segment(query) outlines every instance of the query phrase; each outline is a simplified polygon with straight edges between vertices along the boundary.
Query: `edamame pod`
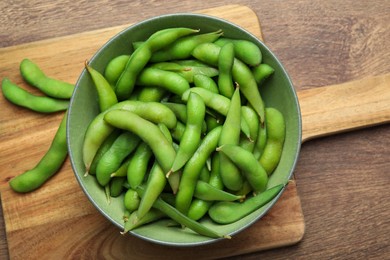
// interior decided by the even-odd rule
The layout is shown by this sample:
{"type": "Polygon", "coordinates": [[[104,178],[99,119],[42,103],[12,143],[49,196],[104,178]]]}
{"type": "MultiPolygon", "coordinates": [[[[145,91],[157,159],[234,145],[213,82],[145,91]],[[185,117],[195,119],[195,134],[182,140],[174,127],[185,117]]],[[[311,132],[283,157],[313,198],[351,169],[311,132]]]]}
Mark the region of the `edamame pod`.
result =
{"type": "Polygon", "coordinates": [[[52,142],[48,150],[35,167],[17,176],[10,180],[9,184],[12,189],[17,192],[22,193],[26,193],[35,190],[40,187],[61,168],[66,158],[68,153],[66,139],[66,125],[67,113],[65,113],[52,142]]]}
{"type": "Polygon", "coordinates": [[[118,136],[112,145],[100,159],[97,165],[96,170],[96,178],[98,182],[102,187],[108,184],[111,178],[111,174],[118,170],[121,164],[124,160],[137,146],[140,141],[140,138],[132,132],[128,132],[126,131],[118,136]]]}
{"type": "Polygon", "coordinates": [[[252,72],[256,81],[258,85],[260,85],[269,77],[274,73],[274,68],[273,68],[269,65],[265,63],[262,63],[252,68],[252,72]]]}
{"type": "Polygon", "coordinates": [[[282,153],[285,137],[286,132],[285,128],[285,121],[283,115],[280,111],[275,108],[268,107],[266,110],[266,116],[267,120],[266,124],[267,130],[267,140],[263,152],[260,157],[259,161],[269,175],[274,171],[278,164],[280,160],[282,153]]]}
{"type": "Polygon", "coordinates": [[[201,97],[195,93],[191,93],[188,100],[187,105],[187,120],[185,129],[179,145],[179,149],[177,153],[170,172],[175,172],[179,170],[188,160],[194,153],[198,147],[201,140],[202,125],[203,125],[205,113],[205,105],[201,97]]]}
{"type": "Polygon", "coordinates": [[[128,98],[132,92],[138,75],[149,61],[152,55],[152,53],[167,46],[177,40],[178,38],[197,32],[198,30],[187,28],[169,28],[158,31],[153,34],[139,47],[132,53],[128,61],[124,70],[118,80],[115,89],[117,96],[119,100],[123,100],[128,98]]]}
{"type": "Polygon", "coordinates": [[[118,109],[130,111],[147,120],[156,123],[156,124],[161,123],[165,124],[168,128],[173,129],[176,125],[177,119],[173,112],[169,108],[158,102],[144,102],[132,100],[126,100],[118,103],[112,106],[112,107],[96,116],[90,123],[85,134],[83,146],[83,159],[87,172],[89,171],[90,165],[97,151],[106,138],[116,129],[114,127],[104,121],[104,116],[108,111],[118,109]]]}
{"type": "Polygon", "coordinates": [[[160,130],[158,126],[151,122],[143,118],[132,112],[123,110],[112,110],[107,112],[104,116],[104,120],[111,125],[117,128],[123,129],[132,132],[140,137],[144,142],[148,144],[156,158],[161,167],[165,173],[169,172],[173,163],[176,153],[172,145],[163,134],[160,130]]]}
{"type": "Polygon", "coordinates": [[[143,218],[147,212],[151,209],[155,201],[159,196],[164,189],[167,181],[166,177],[164,172],[160,166],[157,162],[155,162],[149,174],[148,179],[146,183],[145,189],[138,208],[137,215],[139,219],[143,218]]]}
{"type": "MultiPolygon", "coordinates": [[[[245,98],[247,99],[250,104],[259,115],[261,124],[263,124],[265,116],[264,114],[265,106],[253,75],[252,72],[247,65],[238,59],[235,59],[233,64],[232,71],[233,80],[240,86],[240,90],[245,98]]],[[[204,43],[199,45],[193,50],[192,55],[196,58],[211,65],[216,66],[218,63],[220,48],[219,46],[213,43],[204,43]]]]}
{"type": "Polygon", "coordinates": [[[121,233],[121,234],[125,234],[130,231],[135,229],[136,228],[141,226],[158,220],[166,216],[164,213],[157,209],[153,208],[151,208],[141,219],[139,218],[138,217],[137,211],[132,212],[125,223],[124,224],[124,229],[121,233]]]}
{"type": "Polygon", "coordinates": [[[12,103],[19,106],[26,108],[36,112],[45,113],[51,113],[61,111],[63,111],[67,109],[69,105],[69,100],[64,100],[56,99],[45,96],[37,96],[30,93],[16,85],[11,82],[7,77],[2,80],[2,91],[5,98],[12,103]]]}
{"type": "MultiPolygon", "coordinates": [[[[153,207],[159,210],[175,221],[201,235],[213,238],[226,238],[230,239],[231,237],[227,235],[220,234],[203,225],[200,223],[189,218],[183,214],[175,208],[160,198],[159,198],[154,202],[153,207]]],[[[136,189],[138,193],[142,198],[144,192],[144,188],[140,186],[136,189]]]]}
{"type": "Polygon", "coordinates": [[[117,197],[121,195],[123,189],[123,185],[126,180],[126,178],[124,177],[113,177],[110,182],[110,196],[113,197],[117,197]]]}
{"type": "Polygon", "coordinates": [[[130,164],[130,160],[133,156],[134,155],[129,155],[131,156],[128,156],[116,171],[111,174],[111,177],[127,177],[127,172],[129,164],[130,164]]]}
{"type": "Polygon", "coordinates": [[[267,130],[266,123],[267,125],[267,120],[265,120],[264,125],[264,127],[259,127],[258,135],[257,138],[253,152],[253,153],[257,159],[259,159],[264,150],[267,140],[267,130]]]}
{"type": "Polygon", "coordinates": [[[85,176],[87,176],[89,174],[95,175],[96,173],[96,168],[98,163],[100,159],[105,153],[105,152],[109,150],[113,143],[119,135],[122,132],[119,130],[115,130],[106,138],[98,149],[94,157],[89,170],[86,174],[85,176]]]}
{"type": "MultiPolygon", "coordinates": [[[[236,88],[231,100],[230,106],[224,123],[222,127],[221,135],[219,141],[219,146],[227,144],[231,144],[238,145],[240,136],[241,109],[241,104],[239,88],[236,88]]],[[[223,182],[224,186],[231,190],[235,191],[240,189],[243,182],[243,178],[239,170],[235,164],[224,154],[219,154],[220,162],[220,175],[223,182]]]]}
{"type": "Polygon", "coordinates": [[[240,39],[224,38],[220,38],[214,42],[217,45],[221,47],[227,44],[228,43],[232,43],[234,46],[235,57],[250,66],[255,66],[259,65],[262,61],[262,55],[261,51],[257,45],[252,42],[245,40],[240,39]]]}
{"type": "Polygon", "coordinates": [[[255,142],[257,141],[257,137],[259,132],[259,118],[257,114],[253,109],[248,106],[242,106],[241,109],[241,114],[243,118],[243,120],[247,123],[249,131],[249,138],[247,137],[240,137],[240,140],[239,145],[247,150],[251,152],[254,150],[255,146],[255,142]]]}
{"type": "Polygon", "coordinates": [[[134,99],[140,101],[145,102],[160,102],[167,93],[167,90],[160,87],[150,86],[143,86],[145,87],[141,88],[136,99],[134,99]]]}
{"type": "Polygon", "coordinates": [[[259,162],[254,156],[252,152],[248,151],[238,145],[226,144],[217,148],[216,150],[221,152],[229,158],[241,171],[255,192],[261,192],[265,190],[268,182],[268,176],[265,170],[259,162]]]}
{"type": "Polygon", "coordinates": [[[126,65],[131,55],[127,55],[123,54],[125,55],[120,55],[110,60],[106,67],[104,72],[104,76],[109,83],[114,87],[118,79],[125,68],[126,65]]]}
{"type": "Polygon", "coordinates": [[[181,76],[174,72],[170,71],[166,71],[159,69],[148,67],[141,71],[137,79],[137,84],[141,86],[153,86],[162,88],[170,92],[181,96],[184,92],[190,88],[188,81],[181,76]]]}
{"type": "Polygon", "coordinates": [[[217,31],[208,33],[192,35],[186,36],[179,39],[174,42],[166,47],[154,53],[151,58],[151,62],[157,62],[173,60],[179,60],[186,59],[190,57],[192,51],[198,44],[206,42],[213,42],[219,38],[223,33],[221,29],[217,31]]]}
{"type": "Polygon", "coordinates": [[[150,67],[166,71],[169,71],[174,72],[179,75],[186,79],[188,83],[193,83],[194,81],[194,77],[197,75],[204,75],[209,77],[213,77],[218,75],[219,73],[218,69],[215,68],[203,63],[191,65],[182,65],[177,62],[159,62],[161,63],[157,63],[150,65],[150,67]]]}
{"type": "Polygon", "coordinates": [[[243,202],[219,202],[212,205],[208,212],[211,219],[217,223],[222,224],[229,224],[237,221],[250,214],[263,206],[269,202],[276,197],[285,185],[283,184],[279,184],[255,196],[248,198],[243,202]]]}
{"type": "MultiPolygon", "coordinates": [[[[212,201],[207,201],[200,199],[194,198],[192,201],[188,211],[188,217],[194,220],[198,220],[205,216],[209,209],[213,203],[212,201]]],[[[218,189],[222,190],[223,188],[223,184],[221,178],[219,174],[220,168],[219,158],[219,154],[217,153],[213,153],[211,159],[211,168],[210,177],[208,183],[212,186],[218,189]]]]}
{"type": "Polygon", "coordinates": [[[100,110],[100,111],[104,111],[112,106],[118,102],[115,92],[108,81],[105,78],[101,73],[90,66],[86,60],[85,65],[85,67],[91,77],[96,89],[98,97],[98,102],[100,110]]]}
{"type": "Polygon", "coordinates": [[[233,43],[226,43],[226,44],[222,46],[220,52],[219,51],[218,66],[219,71],[218,80],[218,85],[219,93],[229,98],[231,98],[234,92],[234,86],[232,76],[232,69],[234,61],[234,47],[233,43]]]}
{"type": "Polygon", "coordinates": [[[141,142],[134,153],[131,159],[130,160],[129,165],[127,169],[127,179],[130,186],[130,187],[134,189],[142,183],[146,175],[148,167],[148,164],[153,154],[149,146],[149,145],[144,142],[141,142]]]}
{"type": "Polygon", "coordinates": [[[218,141],[223,127],[217,127],[210,131],[202,140],[199,146],[193,156],[192,156],[184,167],[177,194],[176,195],[176,200],[175,205],[178,210],[184,214],[187,214],[193,195],[195,189],[196,183],[202,170],[205,165],[207,160],[215,149],[218,144],[218,141]]]}
{"type": "Polygon", "coordinates": [[[236,195],[222,190],[215,187],[206,182],[199,180],[198,180],[196,184],[195,190],[194,193],[194,197],[207,201],[234,201],[243,199],[243,196],[236,195]]]}
{"type": "Polygon", "coordinates": [[[28,59],[24,59],[20,64],[20,71],[22,76],[26,82],[33,86],[37,88],[47,95],[53,98],[64,99],[70,99],[72,95],[74,89],[74,85],[69,83],[52,78],[46,76],[43,71],[39,68],[37,64],[28,59]]]}
{"type": "Polygon", "coordinates": [[[210,77],[202,74],[196,74],[198,75],[194,75],[193,79],[195,87],[198,87],[206,89],[214,93],[215,93],[219,94],[219,90],[217,85],[215,81],[210,77]]]}
{"type": "Polygon", "coordinates": [[[134,189],[130,188],[126,191],[126,192],[124,196],[124,206],[126,210],[130,213],[131,213],[137,210],[140,204],[140,201],[141,199],[138,194],[134,189]]]}

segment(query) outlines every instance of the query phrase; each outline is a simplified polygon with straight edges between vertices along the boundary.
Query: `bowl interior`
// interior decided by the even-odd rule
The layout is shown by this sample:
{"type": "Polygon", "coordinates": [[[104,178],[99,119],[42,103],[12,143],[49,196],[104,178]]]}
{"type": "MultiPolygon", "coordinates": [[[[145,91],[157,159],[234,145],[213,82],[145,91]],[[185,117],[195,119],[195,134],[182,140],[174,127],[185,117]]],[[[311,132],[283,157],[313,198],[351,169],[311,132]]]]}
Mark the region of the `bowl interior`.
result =
{"type": "MultiPolygon", "coordinates": [[[[234,24],[218,18],[196,14],[173,14],[150,19],[134,25],[118,34],[105,44],[90,60],[91,66],[102,72],[107,64],[112,58],[122,54],[128,54],[132,53],[131,42],[144,40],[151,34],[160,29],[171,27],[188,27],[200,29],[202,33],[222,29],[226,37],[249,40],[256,43],[261,49],[264,62],[270,64],[275,70],[275,74],[260,88],[266,106],[278,108],[283,114],[286,120],[286,138],[280,163],[267,184],[271,187],[277,184],[285,182],[291,178],[299,153],[301,142],[301,121],[298,101],[295,91],[287,73],[273,53],[253,35],[234,24]]],[[[124,210],[122,197],[112,198],[111,203],[107,203],[104,191],[97,183],[92,176],[84,177],[85,169],[82,159],[82,146],[85,132],[92,119],[98,114],[97,95],[93,84],[85,69],[80,76],[70,104],[67,126],[68,147],[72,166],[76,177],[81,187],[89,199],[97,209],[119,228],[123,227],[122,217],[124,210]]],[[[162,220],[150,225],[147,225],[130,232],[134,235],[146,240],[161,244],[175,246],[187,246],[200,245],[216,241],[216,239],[212,239],[198,235],[189,230],[184,230],[180,228],[166,227],[166,221],[162,220]]],[[[202,223],[222,233],[233,235],[245,229],[264,215],[280,196],[281,192],[274,200],[241,220],[228,225],[218,225],[205,218],[202,223]]]]}

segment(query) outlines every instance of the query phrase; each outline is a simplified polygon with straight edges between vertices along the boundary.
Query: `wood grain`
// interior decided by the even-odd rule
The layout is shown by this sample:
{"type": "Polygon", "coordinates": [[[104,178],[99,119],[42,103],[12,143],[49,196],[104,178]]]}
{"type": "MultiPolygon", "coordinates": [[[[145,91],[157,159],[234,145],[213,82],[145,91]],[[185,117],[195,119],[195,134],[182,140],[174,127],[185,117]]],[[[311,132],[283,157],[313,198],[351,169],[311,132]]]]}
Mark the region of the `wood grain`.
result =
{"type": "Polygon", "coordinates": [[[311,139],[338,133],[390,122],[390,74],[366,78],[340,84],[313,89],[297,91],[302,117],[302,141],[304,142],[311,139]]]}
{"type": "MultiPolygon", "coordinates": [[[[133,257],[141,259],[147,258],[152,259],[163,254],[167,259],[184,257],[193,254],[200,249],[195,248],[171,249],[166,247],[158,246],[131,236],[124,237],[119,234],[119,230],[102,217],[87,199],[76,182],[68,160],[59,172],[40,189],[28,194],[16,194],[9,188],[8,181],[16,174],[22,172],[36,163],[46,150],[55,132],[62,114],[50,115],[40,115],[15,107],[3,98],[0,103],[5,109],[1,115],[1,122],[5,130],[0,142],[5,149],[0,154],[5,159],[0,166],[5,169],[0,186],[10,257],[16,259],[29,257],[34,258],[42,257],[47,258],[58,257],[63,258],[67,257],[78,258],[80,253],[85,258],[95,258],[102,254],[112,258],[123,258],[129,252],[141,247],[146,249],[133,257]],[[15,111],[26,113],[15,121],[15,111]],[[21,154],[24,154],[24,161],[19,160],[21,154]],[[85,247],[93,249],[85,253],[85,247]],[[36,246],[40,250],[33,250],[36,246]]],[[[21,79],[17,68],[20,60],[27,57],[37,62],[48,75],[73,83],[83,67],[83,60],[87,59],[108,39],[128,25],[112,28],[5,48],[0,50],[0,60],[4,65],[4,74],[0,75],[14,78],[18,84],[28,87],[21,79]]],[[[266,249],[294,244],[302,239],[305,225],[295,182],[292,181],[279,204],[265,218],[230,240],[201,247],[203,254],[197,254],[202,258],[227,257],[266,249]]],[[[250,8],[240,6],[228,6],[219,8],[206,10],[200,12],[219,16],[239,24],[261,38],[261,32],[257,17],[250,8]]]]}
{"type": "MultiPolygon", "coordinates": [[[[286,0],[282,1],[266,0],[259,1],[245,0],[230,1],[224,0],[205,1],[171,0],[168,5],[161,1],[149,0],[120,1],[116,0],[78,1],[59,0],[54,2],[47,0],[15,1],[5,0],[0,2],[0,46],[5,47],[131,23],[160,14],[197,10],[235,3],[250,7],[259,17],[265,42],[279,57],[288,71],[297,90],[314,89],[389,73],[390,69],[390,26],[390,6],[387,0],[344,0],[286,0]]],[[[302,147],[295,175],[306,223],[305,236],[298,245],[241,255],[241,259],[388,259],[390,254],[389,232],[390,196],[389,184],[390,125],[386,124],[309,140],[302,147]]],[[[9,259],[3,218],[0,218],[0,259],[9,259]]],[[[39,122],[54,129],[58,119],[54,117],[52,124],[43,119],[39,122]]],[[[17,125],[19,129],[35,129],[36,125],[29,123],[25,126],[17,125]]],[[[27,114],[13,111],[15,121],[27,114]]],[[[32,151],[20,149],[28,155],[32,151]]],[[[4,132],[0,123],[0,135],[4,132]]],[[[22,163],[22,159],[12,163],[22,163]]],[[[4,67],[0,63],[0,72],[4,67]]]]}

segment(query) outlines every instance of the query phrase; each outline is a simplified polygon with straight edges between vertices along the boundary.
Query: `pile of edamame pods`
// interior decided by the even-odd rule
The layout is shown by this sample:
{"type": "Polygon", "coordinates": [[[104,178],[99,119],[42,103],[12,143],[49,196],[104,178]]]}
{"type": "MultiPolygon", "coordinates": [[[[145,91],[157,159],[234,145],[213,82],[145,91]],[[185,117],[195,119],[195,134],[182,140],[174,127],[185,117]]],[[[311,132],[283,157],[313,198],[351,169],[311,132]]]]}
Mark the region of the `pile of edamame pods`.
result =
{"type": "MultiPolygon", "coordinates": [[[[48,76],[40,69],[36,63],[28,59],[23,59],[20,64],[20,74],[27,84],[39,90],[42,94],[34,94],[13,83],[9,78],[2,79],[2,92],[4,97],[10,102],[16,105],[30,110],[35,112],[48,114],[67,110],[69,105],[69,100],[71,97],[74,89],[74,85],[48,76]]],[[[58,172],[67,157],[68,152],[66,138],[66,123],[67,113],[64,113],[64,116],[49,148],[46,153],[36,165],[31,169],[11,179],[9,183],[11,188],[16,192],[23,193],[30,192],[40,187],[51,177],[58,172]]]]}
{"type": "Polygon", "coordinates": [[[169,216],[177,225],[187,227],[202,235],[216,238],[225,236],[207,228],[198,221],[207,215],[218,224],[232,223],[251,213],[273,199],[285,185],[267,188],[268,179],[278,164],[282,152],[285,136],[285,122],[282,114],[276,108],[266,107],[259,90],[261,84],[275,72],[272,67],[262,62],[261,50],[251,41],[226,38],[221,30],[205,33],[190,28],[178,27],[159,30],[143,41],[128,42],[135,49],[131,54],[114,57],[107,63],[103,71],[97,71],[86,62],[85,66],[97,92],[100,113],[91,121],[86,131],[83,144],[83,159],[86,170],[85,176],[93,175],[99,185],[105,188],[107,196],[123,196],[124,226],[123,234],[138,227],[169,216]]]}

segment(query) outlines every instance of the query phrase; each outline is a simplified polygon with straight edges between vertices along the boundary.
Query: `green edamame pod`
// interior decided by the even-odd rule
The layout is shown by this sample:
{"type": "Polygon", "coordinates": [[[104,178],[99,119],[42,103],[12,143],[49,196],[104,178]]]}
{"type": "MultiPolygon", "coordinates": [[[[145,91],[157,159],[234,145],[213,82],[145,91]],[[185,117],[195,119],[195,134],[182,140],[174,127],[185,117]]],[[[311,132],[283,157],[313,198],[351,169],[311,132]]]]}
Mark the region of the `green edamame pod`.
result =
{"type": "Polygon", "coordinates": [[[205,118],[206,125],[207,127],[206,126],[207,131],[210,131],[216,127],[221,126],[223,123],[223,121],[218,118],[211,116],[210,115],[206,113],[205,118]]]}
{"type": "Polygon", "coordinates": [[[278,164],[280,160],[282,153],[285,137],[285,121],[283,115],[280,111],[275,108],[268,107],[270,108],[266,108],[266,116],[267,120],[266,124],[267,130],[267,140],[263,152],[260,157],[259,161],[269,175],[274,171],[278,164]]]}
{"type": "Polygon", "coordinates": [[[158,126],[151,122],[143,118],[132,112],[123,110],[112,110],[107,112],[104,116],[104,120],[111,125],[117,128],[123,129],[132,132],[140,137],[144,142],[148,144],[164,172],[168,173],[173,163],[176,153],[172,145],[163,134],[160,130],[158,126]]]}
{"type": "Polygon", "coordinates": [[[207,201],[200,199],[194,198],[192,201],[188,211],[187,216],[191,219],[192,219],[196,221],[200,219],[204,216],[205,216],[207,212],[213,203],[213,201],[207,201]]]}
{"type": "Polygon", "coordinates": [[[141,199],[137,192],[133,189],[129,188],[126,192],[124,196],[124,206],[126,210],[130,213],[131,213],[137,210],[140,204],[140,201],[141,199]]]}
{"type": "Polygon", "coordinates": [[[115,89],[117,96],[119,100],[123,100],[128,98],[132,92],[138,75],[149,61],[152,55],[152,53],[167,46],[177,40],[179,38],[199,31],[188,28],[169,28],[158,31],[150,36],[147,40],[132,53],[128,61],[124,70],[118,80],[115,89]]]}
{"type": "Polygon", "coordinates": [[[220,174],[220,165],[219,154],[217,153],[213,153],[212,156],[211,161],[211,165],[210,178],[208,183],[214,187],[215,187],[222,190],[224,188],[222,180],[220,174]]]}
{"type": "Polygon", "coordinates": [[[126,178],[124,177],[113,177],[110,182],[110,196],[113,197],[117,197],[122,194],[123,189],[123,185],[126,180],[126,178]]]}
{"type": "Polygon", "coordinates": [[[16,85],[11,82],[7,77],[2,80],[2,91],[5,98],[12,103],[21,107],[27,108],[33,111],[43,113],[51,113],[61,111],[63,111],[67,109],[69,105],[69,100],[61,100],[48,97],[44,96],[37,96],[30,93],[16,85]]]}
{"type": "Polygon", "coordinates": [[[181,123],[183,122],[177,121],[176,127],[175,128],[171,130],[171,134],[173,138],[174,139],[179,142],[180,142],[184,133],[185,129],[185,124],[181,123]]]}
{"type": "Polygon", "coordinates": [[[251,152],[254,150],[255,146],[255,142],[257,141],[257,137],[259,132],[259,118],[257,114],[253,109],[248,106],[242,106],[241,109],[241,114],[243,118],[248,125],[249,133],[249,138],[245,137],[240,137],[240,140],[239,145],[245,149],[251,152]]]}
{"type": "Polygon", "coordinates": [[[255,196],[248,198],[243,202],[218,202],[212,205],[208,212],[211,219],[217,223],[222,224],[229,224],[237,221],[248,215],[266,204],[276,197],[285,185],[283,184],[279,184],[255,196]]]}
{"type": "Polygon", "coordinates": [[[247,106],[242,106],[241,109],[241,115],[247,123],[248,124],[249,132],[249,140],[254,143],[255,140],[257,140],[258,133],[259,131],[258,130],[260,126],[259,118],[256,112],[251,107],[247,106]]]}
{"type": "Polygon", "coordinates": [[[47,95],[53,98],[64,99],[70,99],[72,95],[74,89],[74,85],[63,81],[48,77],[44,73],[35,63],[28,59],[24,59],[20,64],[20,71],[22,76],[26,82],[33,86],[37,88],[47,95]]]}
{"type": "Polygon", "coordinates": [[[207,162],[206,160],[206,165],[202,168],[201,173],[199,175],[199,180],[200,180],[207,183],[209,180],[210,176],[210,172],[207,167],[207,162]]]}
{"type": "Polygon", "coordinates": [[[131,188],[135,189],[138,185],[142,184],[147,172],[149,162],[153,154],[150,148],[145,142],[141,142],[135,151],[130,161],[129,165],[127,169],[127,179],[129,184],[131,188]]]}
{"type": "Polygon", "coordinates": [[[249,65],[250,66],[254,66],[259,65],[262,61],[262,55],[261,51],[257,45],[252,42],[245,40],[241,39],[223,38],[219,38],[218,40],[214,42],[217,45],[221,47],[227,44],[228,43],[233,43],[236,58],[249,65]]]}
{"type": "Polygon", "coordinates": [[[176,125],[177,119],[173,112],[169,108],[158,102],[144,102],[132,100],[126,100],[118,103],[112,106],[112,107],[96,116],[90,123],[85,134],[83,146],[83,159],[87,172],[89,171],[90,165],[97,151],[106,138],[116,129],[114,127],[104,121],[105,114],[110,110],[120,109],[123,110],[130,111],[147,120],[156,123],[156,124],[161,123],[165,124],[168,128],[173,129],[176,125]]]}
{"type": "Polygon", "coordinates": [[[194,197],[207,201],[234,201],[243,199],[243,196],[236,195],[222,190],[215,187],[206,182],[199,180],[198,180],[196,184],[195,190],[194,193],[194,197]]]}
{"type": "Polygon", "coordinates": [[[126,65],[131,55],[127,55],[123,54],[125,55],[120,55],[110,60],[106,67],[104,72],[104,76],[109,83],[114,87],[118,79],[125,68],[126,65]]]}
{"type": "Polygon", "coordinates": [[[191,93],[188,100],[187,105],[187,120],[185,129],[179,145],[179,150],[178,150],[174,161],[172,165],[171,171],[172,173],[178,171],[188,160],[194,153],[198,147],[201,140],[202,125],[203,125],[205,113],[205,105],[201,97],[195,93],[191,93]]]}
{"type": "Polygon", "coordinates": [[[202,74],[196,74],[198,75],[194,75],[193,79],[195,87],[198,87],[206,89],[214,93],[215,93],[219,94],[219,90],[217,85],[215,81],[210,77],[202,74]]]}
{"type": "Polygon", "coordinates": [[[182,70],[186,69],[181,65],[175,62],[160,62],[156,63],[152,63],[150,66],[150,67],[159,69],[164,70],[176,72],[184,71],[182,70]]]}
{"type": "Polygon", "coordinates": [[[65,113],[52,142],[48,150],[35,167],[17,176],[10,180],[9,184],[12,189],[17,192],[22,193],[26,193],[34,190],[40,187],[61,168],[66,158],[68,153],[66,139],[66,123],[67,113],[65,113]]]}
{"type": "Polygon", "coordinates": [[[119,130],[114,130],[104,141],[98,149],[94,157],[89,170],[85,175],[86,176],[89,174],[95,175],[96,173],[96,168],[98,163],[100,159],[104,154],[105,152],[109,150],[113,143],[119,135],[122,132],[119,130]]]}
{"type": "Polygon", "coordinates": [[[226,144],[217,148],[217,151],[221,152],[229,158],[241,171],[253,189],[256,193],[261,192],[265,190],[268,182],[268,176],[265,170],[259,162],[254,156],[252,152],[248,151],[238,145],[226,144]]]}
{"type": "Polygon", "coordinates": [[[187,108],[186,104],[177,103],[171,102],[164,102],[162,103],[168,107],[168,108],[172,110],[178,120],[179,120],[183,123],[186,123],[187,121],[187,108]]]}
{"type": "MultiPolygon", "coordinates": [[[[200,199],[194,198],[192,201],[188,211],[188,217],[194,220],[198,220],[205,216],[211,206],[213,202],[211,201],[207,201],[200,199]]],[[[219,157],[218,153],[213,153],[211,156],[211,166],[210,177],[208,183],[214,187],[219,189],[222,190],[223,188],[223,184],[221,178],[219,174],[220,167],[219,161],[219,157]]]]}
{"type": "MultiPolygon", "coordinates": [[[[159,198],[154,202],[153,207],[159,210],[175,221],[201,235],[213,238],[230,238],[230,236],[220,234],[203,225],[200,223],[189,218],[183,214],[175,208],[160,198],[159,198]]],[[[144,192],[144,188],[140,186],[136,189],[138,193],[142,198],[144,192]]]]}
{"type": "Polygon", "coordinates": [[[151,62],[157,62],[173,60],[179,60],[186,59],[190,57],[192,51],[198,44],[208,42],[213,42],[219,38],[223,33],[221,29],[217,31],[208,33],[185,36],[175,41],[171,44],[164,48],[154,53],[151,58],[151,62]]]}
{"type": "Polygon", "coordinates": [[[135,50],[141,46],[143,43],[144,45],[144,41],[134,41],[133,43],[132,41],[132,46],[134,50],[135,50]]]}
{"type": "Polygon", "coordinates": [[[170,92],[181,96],[184,92],[190,88],[188,81],[181,76],[176,73],[171,71],[167,71],[150,67],[149,67],[142,70],[139,75],[137,79],[137,84],[141,86],[153,86],[162,88],[170,92]]]}
{"type": "Polygon", "coordinates": [[[111,178],[111,174],[118,170],[124,160],[137,146],[140,141],[139,137],[131,132],[126,131],[118,136],[112,145],[100,159],[97,165],[96,170],[96,178],[98,182],[102,187],[108,184],[111,178]]]}
{"type": "Polygon", "coordinates": [[[149,66],[149,67],[159,69],[161,70],[174,72],[186,79],[188,83],[193,83],[194,81],[194,77],[197,75],[204,75],[209,77],[213,77],[218,75],[219,73],[218,69],[215,68],[203,63],[190,65],[182,65],[177,62],[158,62],[160,63],[155,63],[149,66]]]}
{"type": "MultiPolygon", "coordinates": [[[[232,71],[233,80],[240,86],[240,90],[249,103],[258,114],[259,115],[261,124],[263,124],[265,117],[264,113],[265,107],[262,98],[251,70],[247,65],[238,59],[235,59],[233,64],[232,71]]],[[[199,45],[193,50],[192,55],[196,58],[213,66],[215,66],[218,64],[219,54],[221,47],[213,43],[204,43],[199,45]]]]}
{"type": "MultiPolygon", "coordinates": [[[[253,188],[252,187],[247,180],[245,180],[241,189],[237,191],[234,192],[235,195],[240,195],[244,197],[245,198],[249,193],[253,191],[253,188]]],[[[242,202],[244,200],[243,198],[242,202]]]]}
{"type": "Polygon", "coordinates": [[[137,100],[144,102],[160,102],[166,94],[167,92],[166,90],[160,87],[148,86],[146,86],[141,89],[140,90],[137,97],[137,100]]]}
{"type": "Polygon", "coordinates": [[[182,98],[183,101],[187,102],[189,97],[190,93],[195,93],[201,96],[204,102],[207,107],[212,109],[225,116],[226,116],[227,113],[230,105],[230,99],[220,94],[215,93],[203,88],[197,87],[192,87],[183,93],[182,98]]]}
{"type": "MultiPolygon", "coordinates": [[[[168,107],[173,111],[177,118],[179,120],[183,123],[186,124],[187,122],[187,107],[185,104],[170,102],[161,102],[168,107]]],[[[207,128],[206,122],[204,121],[202,125],[202,133],[206,132],[207,128]]]]}
{"type": "Polygon", "coordinates": [[[218,141],[221,135],[222,127],[217,127],[209,132],[202,140],[199,146],[192,157],[189,160],[184,167],[177,194],[176,195],[176,200],[175,205],[178,210],[184,214],[187,214],[193,195],[195,189],[196,183],[203,168],[206,164],[207,160],[215,149],[218,144],[218,141]]]}
{"type": "Polygon", "coordinates": [[[86,60],[85,65],[85,67],[91,77],[96,89],[98,96],[98,102],[100,110],[100,111],[104,111],[112,106],[118,102],[115,92],[108,81],[105,78],[101,73],[90,66],[86,60]]]}
{"type": "Polygon", "coordinates": [[[157,162],[155,162],[149,174],[144,191],[143,195],[140,202],[137,213],[138,219],[144,217],[147,212],[151,209],[155,201],[163,191],[167,181],[166,177],[164,172],[160,166],[157,162]]]}
{"type": "Polygon", "coordinates": [[[133,156],[134,155],[130,155],[130,156],[126,158],[117,170],[111,174],[111,177],[127,177],[127,173],[128,167],[130,163],[130,161],[133,156]]]}
{"type": "Polygon", "coordinates": [[[252,72],[256,81],[258,85],[262,84],[264,81],[274,73],[274,68],[273,68],[269,65],[265,63],[262,63],[252,68],[252,72]]]}
{"type": "Polygon", "coordinates": [[[184,66],[184,70],[177,72],[178,74],[184,78],[190,83],[194,83],[194,77],[198,75],[202,75],[210,77],[214,77],[218,75],[219,75],[219,71],[216,68],[208,66],[209,67],[199,66],[184,66]]]}
{"type": "Polygon", "coordinates": [[[128,232],[146,224],[148,224],[158,220],[166,216],[163,212],[154,208],[151,208],[141,219],[139,218],[138,217],[137,211],[132,212],[129,216],[127,220],[124,224],[124,229],[121,233],[121,234],[125,234],[128,232]]]}
{"type": "MultiPolygon", "coordinates": [[[[241,104],[239,88],[236,88],[231,100],[230,106],[224,123],[222,127],[221,135],[219,141],[219,146],[227,144],[231,144],[238,145],[240,136],[241,109],[241,104]]],[[[243,178],[239,170],[235,164],[224,154],[219,154],[220,162],[220,175],[223,182],[224,186],[231,190],[239,190],[241,187],[243,182],[243,178]]]]}
{"type": "Polygon", "coordinates": [[[264,127],[259,127],[258,135],[253,152],[253,153],[257,159],[259,159],[264,150],[267,140],[267,130],[266,123],[267,125],[267,120],[265,120],[264,125],[264,127]]]}
{"type": "Polygon", "coordinates": [[[219,73],[218,78],[218,88],[220,93],[225,96],[229,98],[231,98],[234,92],[234,86],[232,76],[232,69],[234,61],[234,47],[233,43],[226,43],[226,44],[222,46],[219,53],[218,64],[219,73]]]}
{"type": "MultiPolygon", "coordinates": [[[[210,91],[209,90],[197,87],[193,87],[183,93],[182,98],[183,101],[188,101],[188,100],[190,93],[195,93],[201,96],[206,106],[207,107],[212,109],[216,111],[220,114],[226,116],[228,112],[230,105],[230,99],[220,94],[215,93],[210,91]]],[[[241,117],[242,119],[239,125],[240,125],[242,132],[247,136],[251,135],[250,134],[249,132],[249,128],[248,124],[243,117],[241,117]]]]}

